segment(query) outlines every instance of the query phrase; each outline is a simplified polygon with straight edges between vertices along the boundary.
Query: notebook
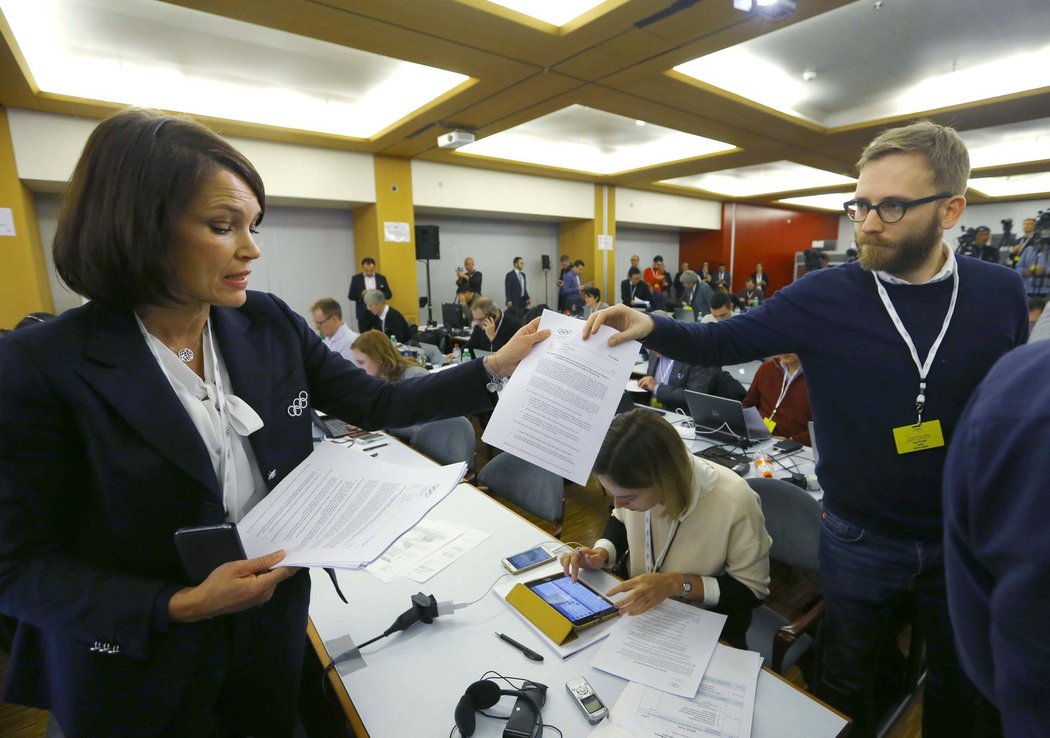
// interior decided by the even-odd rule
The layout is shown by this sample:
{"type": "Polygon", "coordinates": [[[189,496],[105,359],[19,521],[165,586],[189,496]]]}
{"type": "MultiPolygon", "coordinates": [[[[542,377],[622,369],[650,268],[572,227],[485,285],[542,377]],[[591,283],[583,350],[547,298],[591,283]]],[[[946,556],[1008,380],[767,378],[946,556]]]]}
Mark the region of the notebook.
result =
{"type": "Polygon", "coordinates": [[[744,408],[739,401],[715,396],[686,389],[685,394],[690,413],[696,426],[696,434],[710,439],[729,441],[743,448],[747,447],[757,442],[770,438],[770,434],[756,408],[744,408]]]}

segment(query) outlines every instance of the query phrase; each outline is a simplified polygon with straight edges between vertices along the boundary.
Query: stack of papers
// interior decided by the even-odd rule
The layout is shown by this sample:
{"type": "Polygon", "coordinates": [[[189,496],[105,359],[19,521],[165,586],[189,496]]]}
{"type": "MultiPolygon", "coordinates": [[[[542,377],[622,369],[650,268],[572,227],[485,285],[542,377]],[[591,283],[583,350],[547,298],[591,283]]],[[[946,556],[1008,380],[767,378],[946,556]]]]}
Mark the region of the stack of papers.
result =
{"type": "Polygon", "coordinates": [[[394,543],[375,561],[365,570],[387,584],[401,576],[423,583],[489,536],[487,532],[428,517],[423,520],[394,543]]]}
{"type": "Polygon", "coordinates": [[[414,526],[461,482],[468,468],[462,463],[433,468],[406,467],[388,463],[338,444],[323,443],[236,525],[246,554],[251,559],[283,548],[287,555],[278,566],[320,566],[351,569],[363,568],[377,559],[401,536],[414,526]]]}
{"type": "Polygon", "coordinates": [[[683,698],[634,682],[629,683],[612,709],[609,717],[590,734],[590,738],[695,738],[702,735],[711,738],[748,738],[751,734],[758,678],[762,662],[761,654],[739,650],[719,644],[713,654],[695,697],[683,698]]]}

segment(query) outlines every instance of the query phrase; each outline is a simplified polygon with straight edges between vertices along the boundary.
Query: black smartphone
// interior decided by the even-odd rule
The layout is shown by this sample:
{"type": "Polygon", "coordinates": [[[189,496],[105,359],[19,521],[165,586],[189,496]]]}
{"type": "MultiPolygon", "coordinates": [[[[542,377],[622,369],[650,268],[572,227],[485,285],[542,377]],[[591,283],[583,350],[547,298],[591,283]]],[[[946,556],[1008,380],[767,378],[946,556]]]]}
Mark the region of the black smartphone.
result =
{"type": "Polygon", "coordinates": [[[774,448],[786,453],[796,451],[802,448],[803,443],[788,439],[784,439],[777,442],[774,446],[774,448]]]}
{"type": "Polygon", "coordinates": [[[180,528],[174,533],[174,542],[190,582],[195,585],[203,582],[214,569],[227,562],[247,559],[235,526],[229,522],[215,525],[180,528]]]}

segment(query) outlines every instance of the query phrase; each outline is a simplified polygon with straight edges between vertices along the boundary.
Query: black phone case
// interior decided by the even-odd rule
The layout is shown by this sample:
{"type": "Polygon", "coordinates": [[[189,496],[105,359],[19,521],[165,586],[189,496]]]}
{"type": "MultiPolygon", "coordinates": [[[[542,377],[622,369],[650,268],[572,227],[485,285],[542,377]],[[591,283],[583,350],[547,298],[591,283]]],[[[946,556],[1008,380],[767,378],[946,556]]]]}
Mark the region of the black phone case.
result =
{"type": "Polygon", "coordinates": [[[190,583],[196,585],[204,581],[215,568],[230,561],[247,559],[238,534],[233,524],[226,523],[221,525],[181,528],[175,532],[174,541],[190,583]]]}

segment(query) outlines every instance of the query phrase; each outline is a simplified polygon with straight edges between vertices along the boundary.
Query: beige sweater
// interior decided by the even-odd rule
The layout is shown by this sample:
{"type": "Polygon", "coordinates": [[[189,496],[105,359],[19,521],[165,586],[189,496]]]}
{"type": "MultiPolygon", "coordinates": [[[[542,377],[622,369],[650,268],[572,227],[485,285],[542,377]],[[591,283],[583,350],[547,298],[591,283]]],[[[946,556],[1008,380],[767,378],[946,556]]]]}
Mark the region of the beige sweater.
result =
{"type": "MultiPolygon", "coordinates": [[[[680,518],[681,523],[659,571],[711,577],[727,574],[745,585],[760,599],[769,594],[769,551],[771,539],[766,530],[758,496],[743,479],[727,468],[693,457],[694,481],[690,500],[680,518]]],[[[629,550],[629,576],[633,578],[645,572],[645,513],[619,508],[612,513],[625,525],[629,550]]],[[[654,561],[658,559],[666,544],[672,523],[661,504],[651,509],[654,561]]],[[[615,560],[615,547],[604,539],[595,545],[612,549],[610,561],[615,560]]]]}

